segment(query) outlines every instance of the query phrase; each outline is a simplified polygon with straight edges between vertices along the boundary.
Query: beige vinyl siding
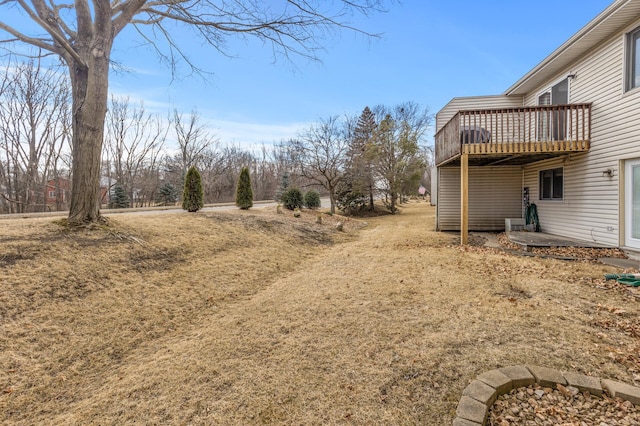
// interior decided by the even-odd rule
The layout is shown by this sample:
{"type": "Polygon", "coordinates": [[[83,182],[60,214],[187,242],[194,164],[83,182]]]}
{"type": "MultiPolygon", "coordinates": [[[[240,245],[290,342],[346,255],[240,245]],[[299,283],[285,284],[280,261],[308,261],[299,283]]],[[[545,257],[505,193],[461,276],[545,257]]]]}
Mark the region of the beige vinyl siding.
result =
{"type": "Polygon", "coordinates": [[[536,203],[542,232],[566,236],[616,246],[618,233],[617,227],[618,203],[616,184],[613,178],[603,177],[600,170],[589,173],[583,172],[587,159],[587,155],[583,155],[572,158],[551,160],[539,163],[534,167],[526,167],[524,175],[524,187],[528,187],[530,192],[530,202],[536,203]],[[563,167],[564,171],[563,175],[564,185],[562,200],[539,200],[539,174],[540,170],[563,167]],[[598,208],[592,207],[597,203],[598,208]]]}
{"type": "Polygon", "coordinates": [[[454,98],[436,114],[436,133],[461,110],[493,109],[504,108],[513,108],[523,106],[523,97],[519,95],[513,96],[506,96],[500,95],[498,96],[490,96],[462,97],[454,98]]]}
{"type": "MultiPolygon", "coordinates": [[[[522,169],[518,166],[513,167],[469,167],[469,229],[479,231],[497,231],[504,230],[504,218],[522,218],[522,169]]],[[[460,167],[439,168],[438,183],[437,224],[438,229],[442,231],[460,231],[460,167]]]]}
{"type": "Polygon", "coordinates": [[[574,65],[526,95],[525,100],[526,105],[536,105],[538,94],[558,80],[569,74],[575,74],[576,78],[570,80],[570,103],[592,102],[591,148],[588,153],[568,156],[558,160],[535,163],[527,166],[524,175],[524,186],[530,188],[532,201],[537,204],[542,228],[544,232],[598,242],[614,246],[623,245],[624,241],[619,241],[620,215],[619,207],[620,175],[625,170],[619,170],[620,161],[640,156],[640,120],[637,115],[640,108],[640,89],[624,93],[624,54],[625,34],[640,25],[639,20],[596,48],[574,65]],[[538,200],[539,170],[560,166],[564,166],[564,201],[550,201],[538,200]],[[602,174],[607,168],[613,170],[613,177],[602,174]]]}

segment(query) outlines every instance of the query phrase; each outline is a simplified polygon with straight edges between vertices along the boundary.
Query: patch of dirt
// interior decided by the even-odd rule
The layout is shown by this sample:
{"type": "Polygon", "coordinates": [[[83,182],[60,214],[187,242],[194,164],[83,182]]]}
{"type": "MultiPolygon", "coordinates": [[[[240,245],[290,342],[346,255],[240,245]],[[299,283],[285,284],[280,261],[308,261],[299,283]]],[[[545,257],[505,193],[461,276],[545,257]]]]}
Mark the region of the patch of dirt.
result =
{"type": "Polygon", "coordinates": [[[7,251],[0,256],[0,269],[5,267],[14,265],[18,262],[24,260],[29,260],[33,259],[33,254],[17,252],[13,249],[9,247],[5,246],[4,250],[7,251]],[[14,251],[11,253],[8,251],[14,251]]]}
{"type": "MultiPolygon", "coordinates": [[[[464,247],[473,247],[484,248],[484,245],[486,242],[488,240],[480,235],[468,235],[468,245],[464,247]]],[[[459,247],[461,239],[460,240],[459,232],[450,232],[448,231],[443,233],[450,236],[450,240],[448,244],[451,247],[459,247]]]]}
{"type": "Polygon", "coordinates": [[[533,298],[531,294],[525,290],[512,284],[508,284],[506,289],[500,292],[497,292],[496,294],[507,298],[511,301],[515,301],[519,299],[528,299],[533,298]]]}
{"type": "Polygon", "coordinates": [[[170,248],[162,250],[146,250],[132,251],[129,256],[129,263],[132,267],[133,270],[141,273],[147,271],[162,271],[174,267],[181,262],[185,262],[189,254],[188,252],[175,248],[170,248]]]}
{"type": "MultiPolygon", "coordinates": [[[[380,206],[376,206],[374,210],[370,210],[367,208],[360,210],[345,213],[345,216],[360,219],[373,218],[391,215],[391,212],[387,209],[380,206]]],[[[396,214],[400,214],[403,212],[400,208],[396,214]]]]}

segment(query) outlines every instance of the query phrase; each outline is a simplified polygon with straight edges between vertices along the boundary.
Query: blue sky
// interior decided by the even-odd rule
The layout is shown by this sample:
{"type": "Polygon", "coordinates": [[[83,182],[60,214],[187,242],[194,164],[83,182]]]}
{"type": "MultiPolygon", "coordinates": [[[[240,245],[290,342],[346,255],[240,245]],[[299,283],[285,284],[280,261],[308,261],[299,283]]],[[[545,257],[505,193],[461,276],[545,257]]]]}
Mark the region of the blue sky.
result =
{"type": "Polygon", "coordinates": [[[255,41],[232,41],[228,46],[229,58],[185,35],[189,51],[201,66],[214,74],[211,78],[183,75],[172,81],[170,70],[160,64],[148,46],[137,47],[140,41],[133,32],[123,32],[116,41],[112,58],[129,68],[129,72],[112,73],[110,87],[114,93],[145,101],[145,107],[164,113],[173,108],[186,112],[196,108],[222,142],[249,146],[264,143],[268,144],[292,137],[311,122],[334,115],[359,114],[365,106],[383,104],[391,106],[406,101],[414,101],[436,112],[453,97],[500,94],[609,5],[610,0],[539,0],[534,2],[487,0],[406,0],[388,5],[389,11],[366,19],[357,19],[352,24],[369,32],[382,34],[380,38],[370,39],[358,34],[343,32],[324,42],[325,51],[320,53],[321,64],[294,57],[292,63],[280,59],[274,62],[270,49],[255,41]]]}

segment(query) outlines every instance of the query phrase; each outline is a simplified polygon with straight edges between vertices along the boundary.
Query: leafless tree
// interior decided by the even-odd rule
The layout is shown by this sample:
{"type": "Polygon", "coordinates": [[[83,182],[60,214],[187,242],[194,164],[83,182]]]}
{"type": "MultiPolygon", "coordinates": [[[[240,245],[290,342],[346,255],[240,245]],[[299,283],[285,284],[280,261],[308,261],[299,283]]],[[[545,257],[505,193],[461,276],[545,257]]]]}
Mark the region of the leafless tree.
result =
{"type": "Polygon", "coordinates": [[[272,161],[273,154],[273,150],[263,144],[259,152],[255,153],[254,156],[255,160],[253,164],[253,169],[251,175],[253,176],[252,183],[254,187],[254,195],[257,200],[265,200],[274,198],[278,187],[278,166],[277,162],[272,161]]]}
{"type": "MultiPolygon", "coordinates": [[[[0,128],[0,211],[7,213],[12,212],[12,205],[11,200],[8,196],[10,176],[11,178],[10,168],[11,164],[9,147],[1,125],[0,128]]],[[[4,98],[9,82],[9,72],[5,72],[0,75],[0,99],[4,98]]]]}
{"type": "Polygon", "coordinates": [[[173,114],[172,124],[179,149],[179,159],[183,178],[188,169],[193,166],[199,167],[199,162],[203,160],[205,153],[211,149],[217,140],[208,129],[198,112],[194,110],[186,117],[181,113],[174,109],[173,114]]]}
{"type": "Polygon", "coordinates": [[[431,120],[431,116],[426,108],[421,108],[416,102],[407,102],[390,109],[378,106],[375,110],[378,115],[385,115],[373,133],[373,142],[370,146],[370,155],[373,160],[373,168],[376,180],[380,185],[379,189],[386,197],[387,204],[391,213],[396,213],[399,199],[413,188],[417,191],[420,180],[426,167],[425,159],[421,150],[423,139],[429,127],[431,120]]]}
{"type": "Polygon", "coordinates": [[[228,201],[228,193],[223,183],[227,180],[226,177],[231,171],[232,165],[230,159],[230,152],[225,148],[221,148],[216,146],[208,149],[203,153],[201,157],[199,170],[201,170],[201,175],[204,192],[205,203],[228,201]]]}
{"type": "Polygon", "coordinates": [[[299,135],[297,139],[290,141],[296,155],[296,162],[300,167],[300,173],[304,177],[327,191],[330,199],[330,212],[335,214],[336,194],[336,189],[344,177],[344,169],[346,158],[346,154],[349,148],[348,133],[345,120],[341,120],[337,117],[331,117],[311,125],[299,135]]]}
{"type": "Polygon", "coordinates": [[[161,162],[159,156],[154,156],[151,162],[147,162],[145,166],[140,171],[137,178],[135,202],[136,202],[138,206],[152,205],[157,203],[158,192],[161,186],[161,162]]]}
{"type": "Polygon", "coordinates": [[[314,58],[321,47],[322,36],[337,29],[346,28],[358,31],[347,22],[354,12],[365,15],[379,9],[382,0],[344,0],[333,2],[318,0],[291,0],[274,3],[249,0],[216,1],[212,0],[77,0],[73,2],[49,0],[0,0],[0,35],[5,34],[0,43],[11,49],[15,42],[25,43],[59,56],[67,65],[72,88],[73,106],[73,137],[72,150],[73,188],[69,219],[70,224],[81,224],[100,220],[99,200],[100,161],[108,99],[109,68],[114,41],[125,27],[132,25],[138,32],[174,70],[180,59],[197,71],[197,64],[187,56],[177,36],[175,24],[184,25],[213,48],[224,52],[225,40],[231,36],[253,36],[271,45],[276,53],[286,56],[293,54],[314,58]],[[18,13],[31,20],[14,19],[18,13]]]}
{"type": "Polygon", "coordinates": [[[137,202],[147,201],[158,185],[159,184],[150,180],[152,176],[157,175],[158,159],[163,147],[167,133],[169,127],[163,126],[157,115],[146,112],[142,103],[138,106],[131,106],[128,98],[117,98],[112,95],[107,114],[106,125],[107,129],[106,158],[117,182],[124,188],[134,207],[137,202]],[[143,196],[146,200],[141,200],[143,196]]]}
{"type": "Polygon", "coordinates": [[[4,188],[4,199],[10,202],[10,212],[22,212],[37,209],[46,209],[47,180],[51,178],[50,172],[60,170],[57,164],[69,134],[68,122],[70,101],[70,96],[64,75],[51,68],[42,67],[40,61],[31,61],[26,63],[18,63],[6,67],[3,89],[0,95],[0,133],[2,141],[0,145],[5,160],[0,171],[1,183],[4,188]]]}
{"type": "MultiPolygon", "coordinates": [[[[71,178],[70,172],[71,168],[71,144],[72,142],[70,96],[68,85],[64,85],[60,87],[65,93],[66,104],[61,105],[60,114],[56,123],[59,128],[54,134],[58,137],[50,138],[48,145],[48,151],[51,159],[48,162],[47,179],[52,182],[52,185],[47,187],[46,193],[54,192],[55,198],[55,210],[59,211],[67,209],[70,195],[69,191],[70,187],[68,183],[70,182],[71,178]]],[[[45,194],[45,209],[50,209],[46,204],[49,197],[45,194]]]]}

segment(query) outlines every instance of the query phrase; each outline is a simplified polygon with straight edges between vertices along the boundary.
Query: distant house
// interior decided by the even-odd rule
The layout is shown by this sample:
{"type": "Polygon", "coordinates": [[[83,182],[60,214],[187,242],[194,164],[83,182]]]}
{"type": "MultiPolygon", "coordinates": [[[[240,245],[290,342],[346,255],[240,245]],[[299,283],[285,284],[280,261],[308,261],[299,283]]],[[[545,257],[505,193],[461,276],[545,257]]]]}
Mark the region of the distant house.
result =
{"type": "Polygon", "coordinates": [[[523,201],[536,204],[542,230],[549,233],[602,243],[611,246],[640,250],[640,0],[617,0],[503,93],[496,96],[454,98],[436,114],[436,175],[437,225],[438,230],[460,230],[465,243],[468,230],[505,230],[505,218],[523,218],[523,201]]]}
{"type": "Polygon", "coordinates": [[[56,178],[48,181],[45,187],[45,192],[44,196],[45,204],[47,210],[67,210],[69,206],[71,182],[65,178],[56,178]]]}
{"type": "MultiPolygon", "coordinates": [[[[44,198],[45,202],[45,209],[49,211],[56,210],[68,210],[71,197],[71,180],[64,178],[56,178],[48,181],[45,188],[44,198]]],[[[101,178],[100,183],[100,204],[108,204],[109,192],[106,178],[101,178]]]]}

